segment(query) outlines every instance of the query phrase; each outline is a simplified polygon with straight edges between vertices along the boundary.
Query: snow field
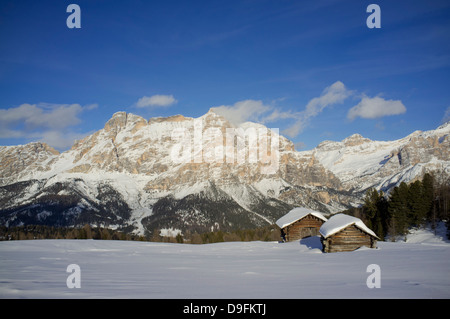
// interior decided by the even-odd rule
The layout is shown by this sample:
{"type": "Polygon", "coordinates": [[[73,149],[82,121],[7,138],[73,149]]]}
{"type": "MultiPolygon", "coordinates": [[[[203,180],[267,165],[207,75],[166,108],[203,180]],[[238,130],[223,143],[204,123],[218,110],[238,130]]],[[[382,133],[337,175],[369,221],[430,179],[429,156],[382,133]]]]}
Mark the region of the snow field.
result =
{"type": "Polygon", "coordinates": [[[0,242],[0,298],[118,298],[193,299],[200,298],[214,299],[219,298],[248,299],[347,298],[450,298],[450,244],[442,242],[412,243],[378,242],[379,249],[363,248],[353,252],[322,254],[319,237],[312,237],[300,241],[288,243],[266,242],[234,242],[200,245],[121,241],[72,240],[37,240],[0,242]],[[65,271],[70,263],[80,265],[81,288],[67,288],[66,281],[70,274],[65,271]],[[366,270],[369,264],[380,265],[380,288],[368,288],[366,280],[372,274],[366,270]]]}

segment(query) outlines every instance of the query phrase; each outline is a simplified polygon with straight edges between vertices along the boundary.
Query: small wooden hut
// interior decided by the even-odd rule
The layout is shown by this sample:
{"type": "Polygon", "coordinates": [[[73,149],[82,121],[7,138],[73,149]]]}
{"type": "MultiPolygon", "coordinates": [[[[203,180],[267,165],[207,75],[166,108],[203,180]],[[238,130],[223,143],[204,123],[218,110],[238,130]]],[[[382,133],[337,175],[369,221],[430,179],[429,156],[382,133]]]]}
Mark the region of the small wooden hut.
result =
{"type": "Polygon", "coordinates": [[[309,209],[301,207],[298,207],[293,209],[275,222],[280,227],[281,231],[281,236],[283,239],[283,241],[293,241],[301,239],[306,237],[319,235],[319,230],[323,223],[328,220],[319,212],[309,209]]]}
{"type": "Polygon", "coordinates": [[[344,214],[336,214],[329,218],[327,222],[322,225],[319,231],[321,236],[321,240],[323,248],[323,252],[333,252],[352,251],[364,246],[371,248],[376,248],[377,240],[379,237],[371,230],[358,218],[344,214]]]}

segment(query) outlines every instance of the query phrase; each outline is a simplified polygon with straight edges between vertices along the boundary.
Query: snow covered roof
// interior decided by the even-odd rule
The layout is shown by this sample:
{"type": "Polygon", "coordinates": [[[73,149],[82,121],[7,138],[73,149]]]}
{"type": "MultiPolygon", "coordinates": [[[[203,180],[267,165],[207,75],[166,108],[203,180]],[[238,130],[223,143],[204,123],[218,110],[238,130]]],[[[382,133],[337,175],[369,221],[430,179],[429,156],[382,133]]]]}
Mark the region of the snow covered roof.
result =
{"type": "Polygon", "coordinates": [[[319,231],[322,236],[326,238],[336,233],[353,224],[358,228],[371,235],[377,238],[379,237],[370,229],[358,218],[349,215],[343,214],[337,214],[330,217],[327,222],[322,225],[319,231]]]}
{"type": "Polygon", "coordinates": [[[293,209],[285,215],[276,221],[276,224],[281,228],[283,228],[293,223],[298,220],[303,218],[310,214],[326,222],[327,220],[322,214],[322,213],[306,208],[302,207],[298,207],[293,209]]]}

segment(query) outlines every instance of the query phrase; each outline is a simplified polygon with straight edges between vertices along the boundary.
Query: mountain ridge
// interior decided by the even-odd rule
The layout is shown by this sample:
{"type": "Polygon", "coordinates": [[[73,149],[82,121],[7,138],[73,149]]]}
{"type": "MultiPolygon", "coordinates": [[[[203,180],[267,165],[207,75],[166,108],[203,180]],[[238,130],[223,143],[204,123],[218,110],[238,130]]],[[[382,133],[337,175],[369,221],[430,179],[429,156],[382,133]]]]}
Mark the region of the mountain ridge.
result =
{"type": "Polygon", "coordinates": [[[175,228],[184,231],[202,231],[214,229],[230,230],[241,227],[260,226],[274,221],[295,206],[304,206],[330,214],[359,204],[366,189],[373,187],[387,191],[402,181],[412,181],[427,172],[436,172],[443,176],[450,176],[450,123],[443,124],[435,130],[414,132],[404,138],[393,141],[372,141],[356,133],[338,142],[326,140],[310,151],[296,151],[292,142],[265,126],[251,122],[235,125],[211,110],[196,119],[180,115],[147,119],[131,113],[116,112],[105,124],[103,128],[74,143],[70,149],[60,153],[44,143],[37,142],[18,146],[0,146],[0,194],[4,198],[0,203],[0,223],[4,225],[35,223],[76,226],[84,223],[97,224],[142,234],[164,229],[175,228]]]}

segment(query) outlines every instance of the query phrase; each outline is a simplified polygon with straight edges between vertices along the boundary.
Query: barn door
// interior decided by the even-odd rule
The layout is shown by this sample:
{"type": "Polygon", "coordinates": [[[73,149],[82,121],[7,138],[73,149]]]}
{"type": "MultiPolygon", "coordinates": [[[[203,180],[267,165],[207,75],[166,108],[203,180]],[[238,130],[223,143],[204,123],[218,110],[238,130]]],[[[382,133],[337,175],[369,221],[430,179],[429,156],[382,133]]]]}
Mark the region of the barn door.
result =
{"type": "Polygon", "coordinates": [[[304,227],[302,230],[302,238],[314,236],[318,235],[318,229],[315,227],[304,227]]]}

